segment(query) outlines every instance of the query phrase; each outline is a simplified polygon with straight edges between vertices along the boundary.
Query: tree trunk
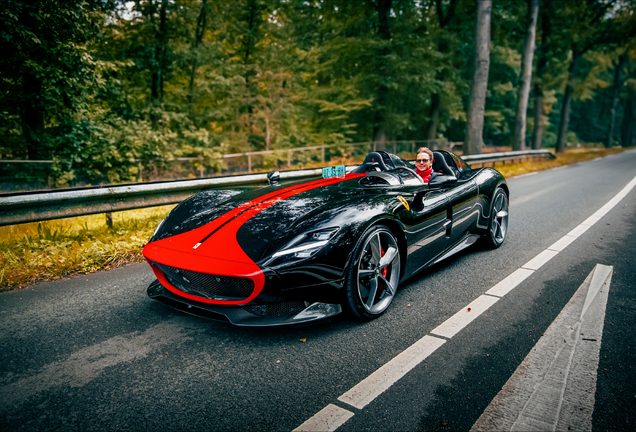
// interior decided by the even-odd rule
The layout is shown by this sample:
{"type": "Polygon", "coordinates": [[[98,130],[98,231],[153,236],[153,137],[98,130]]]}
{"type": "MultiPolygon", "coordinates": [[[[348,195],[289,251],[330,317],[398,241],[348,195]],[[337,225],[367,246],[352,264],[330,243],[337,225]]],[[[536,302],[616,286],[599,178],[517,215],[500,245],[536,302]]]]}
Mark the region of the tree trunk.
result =
{"type": "MultiPolygon", "coordinates": [[[[437,138],[437,128],[439,121],[439,117],[441,105],[441,94],[438,92],[432,94],[431,99],[430,116],[430,120],[427,126],[426,133],[426,140],[433,140],[437,138]]],[[[446,13],[444,11],[442,0],[435,0],[436,12],[440,28],[444,29],[450,22],[453,19],[458,0],[450,0],[446,13]]],[[[448,45],[442,37],[438,47],[439,52],[446,54],[449,50],[448,45]]],[[[438,71],[436,78],[436,80],[442,83],[444,82],[444,75],[442,71],[438,71]]]]}
{"type": "Polygon", "coordinates": [[[391,38],[389,23],[389,16],[392,6],[392,0],[379,0],[376,6],[379,20],[378,33],[384,44],[380,50],[379,55],[380,62],[378,71],[381,78],[381,82],[377,90],[377,96],[375,104],[373,140],[384,145],[387,138],[386,122],[389,98],[389,89],[386,80],[390,75],[387,58],[390,50],[387,46],[391,38]]]}
{"type": "Polygon", "coordinates": [[[436,135],[437,126],[439,119],[441,100],[439,93],[434,93],[431,98],[430,116],[430,120],[428,126],[427,125],[426,138],[428,140],[434,140],[438,137],[436,135]]]}
{"type": "Polygon", "coordinates": [[[532,149],[541,149],[543,130],[544,126],[543,121],[543,92],[541,87],[538,83],[535,86],[535,96],[534,125],[534,132],[533,136],[532,149]]]}
{"type": "Polygon", "coordinates": [[[632,95],[626,99],[623,112],[623,117],[621,139],[621,145],[624,147],[630,147],[636,145],[636,135],[635,131],[636,125],[636,97],[632,95]]]}
{"type": "MultiPolygon", "coordinates": [[[[153,67],[151,79],[151,96],[154,102],[161,102],[163,98],[165,60],[167,48],[167,10],[168,0],[161,0],[161,6],[159,12],[159,26],[155,32],[155,45],[153,67]]],[[[155,8],[151,1],[150,6],[150,15],[151,21],[154,25],[154,16],[155,8]]]]}
{"type": "Polygon", "coordinates": [[[560,122],[556,147],[556,153],[562,153],[566,147],[567,141],[567,135],[569,124],[569,120],[573,87],[574,76],[577,71],[579,62],[582,54],[579,50],[573,49],[573,58],[569,68],[567,81],[565,91],[563,98],[560,118],[560,122]]]}
{"type": "Polygon", "coordinates": [[[482,0],[477,2],[477,15],[474,60],[474,68],[467,122],[466,138],[463,147],[463,154],[477,154],[481,153],[483,145],[483,131],[486,93],[488,83],[489,61],[490,28],[492,4],[492,0],[482,0]]]}
{"type": "Polygon", "coordinates": [[[542,80],[544,74],[547,67],[547,63],[549,54],[549,40],[551,33],[551,14],[553,6],[551,1],[546,3],[540,12],[541,20],[541,45],[537,63],[537,72],[535,80],[535,119],[532,149],[540,149],[542,146],[542,138],[545,124],[544,123],[543,85],[542,80]]]}
{"type": "Polygon", "coordinates": [[[197,22],[197,26],[195,32],[195,36],[193,44],[193,56],[191,68],[190,80],[188,90],[188,102],[192,103],[194,95],[194,86],[195,76],[198,65],[198,48],[202,41],[203,36],[205,31],[206,22],[206,18],[207,0],[203,0],[199,16],[197,22]]]}
{"type": "Polygon", "coordinates": [[[609,125],[606,143],[606,148],[612,147],[616,118],[616,114],[617,106],[621,88],[622,86],[620,74],[621,70],[625,63],[627,59],[627,54],[623,54],[619,56],[617,65],[615,66],[614,75],[614,81],[612,95],[612,99],[610,115],[610,125],[609,125]]]}
{"type": "Polygon", "coordinates": [[[32,73],[25,73],[22,78],[22,102],[21,111],[22,135],[26,142],[27,158],[33,160],[45,159],[44,150],[42,147],[42,138],[45,130],[44,117],[44,111],[39,102],[39,98],[42,92],[42,87],[40,82],[32,73]]]}
{"type": "Polygon", "coordinates": [[[271,130],[270,126],[269,117],[266,116],[265,119],[266,128],[265,145],[265,150],[268,151],[271,149],[271,130]]]}
{"type": "Polygon", "coordinates": [[[539,0],[528,0],[528,23],[527,34],[522,63],[523,69],[518,89],[517,100],[517,109],[515,123],[515,131],[512,146],[512,150],[523,150],[525,145],[526,129],[526,120],[528,101],[532,76],[532,69],[535,46],[536,29],[539,7],[539,0]]]}
{"type": "Polygon", "coordinates": [[[251,130],[252,119],[250,118],[254,111],[252,103],[252,84],[251,79],[255,74],[254,69],[248,65],[250,65],[250,57],[256,44],[256,32],[257,28],[260,24],[258,20],[259,6],[255,0],[249,0],[248,5],[247,26],[247,33],[245,38],[243,38],[245,51],[243,60],[243,64],[245,67],[245,86],[246,90],[245,109],[249,115],[248,120],[248,130],[251,130]]]}

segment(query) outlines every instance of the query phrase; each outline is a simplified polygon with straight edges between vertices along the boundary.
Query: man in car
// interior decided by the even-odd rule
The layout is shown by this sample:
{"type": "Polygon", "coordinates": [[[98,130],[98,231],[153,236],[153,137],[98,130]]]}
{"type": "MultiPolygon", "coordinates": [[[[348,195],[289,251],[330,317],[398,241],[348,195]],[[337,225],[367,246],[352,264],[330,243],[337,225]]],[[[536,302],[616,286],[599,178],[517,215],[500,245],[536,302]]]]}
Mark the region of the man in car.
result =
{"type": "Polygon", "coordinates": [[[422,179],[424,183],[428,183],[430,179],[432,173],[433,153],[428,147],[422,147],[417,150],[416,163],[416,172],[422,179]]]}

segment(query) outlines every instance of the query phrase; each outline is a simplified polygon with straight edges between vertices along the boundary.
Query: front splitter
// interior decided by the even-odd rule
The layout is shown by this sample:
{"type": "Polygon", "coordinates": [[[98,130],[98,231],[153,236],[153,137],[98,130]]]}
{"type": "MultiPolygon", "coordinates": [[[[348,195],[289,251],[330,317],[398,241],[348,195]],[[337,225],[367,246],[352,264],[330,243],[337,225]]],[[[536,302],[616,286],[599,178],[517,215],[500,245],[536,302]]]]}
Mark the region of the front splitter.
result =
{"type": "Polygon", "coordinates": [[[256,327],[264,327],[290,325],[307,323],[327,319],[341,313],[342,309],[339,304],[319,303],[313,303],[303,310],[296,314],[272,317],[254,315],[237,306],[229,305],[217,305],[197,302],[177,295],[163,287],[157,279],[148,286],[147,292],[150,298],[157,300],[171,307],[192,315],[229,323],[237,326],[256,327]]]}

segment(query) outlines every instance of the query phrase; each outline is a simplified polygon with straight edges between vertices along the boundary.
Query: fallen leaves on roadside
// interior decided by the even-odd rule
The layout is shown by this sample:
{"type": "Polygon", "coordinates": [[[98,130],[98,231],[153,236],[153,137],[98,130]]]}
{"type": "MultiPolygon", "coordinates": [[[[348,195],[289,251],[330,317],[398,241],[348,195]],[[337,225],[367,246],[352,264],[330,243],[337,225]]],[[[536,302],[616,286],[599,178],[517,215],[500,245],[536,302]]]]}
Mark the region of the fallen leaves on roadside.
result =
{"type": "Polygon", "coordinates": [[[306,342],[307,339],[305,338],[303,338],[298,341],[302,342],[306,342]]]}

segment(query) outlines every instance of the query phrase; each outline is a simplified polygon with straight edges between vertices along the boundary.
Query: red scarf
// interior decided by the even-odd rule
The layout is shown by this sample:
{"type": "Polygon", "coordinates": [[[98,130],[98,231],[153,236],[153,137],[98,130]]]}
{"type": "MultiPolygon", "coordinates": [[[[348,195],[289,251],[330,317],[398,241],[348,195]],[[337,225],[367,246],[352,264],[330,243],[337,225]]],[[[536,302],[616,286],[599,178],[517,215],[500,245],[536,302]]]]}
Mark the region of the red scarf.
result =
{"type": "Polygon", "coordinates": [[[428,183],[433,172],[432,167],[427,170],[421,171],[417,169],[416,168],[416,173],[421,177],[424,183],[428,183]]]}

